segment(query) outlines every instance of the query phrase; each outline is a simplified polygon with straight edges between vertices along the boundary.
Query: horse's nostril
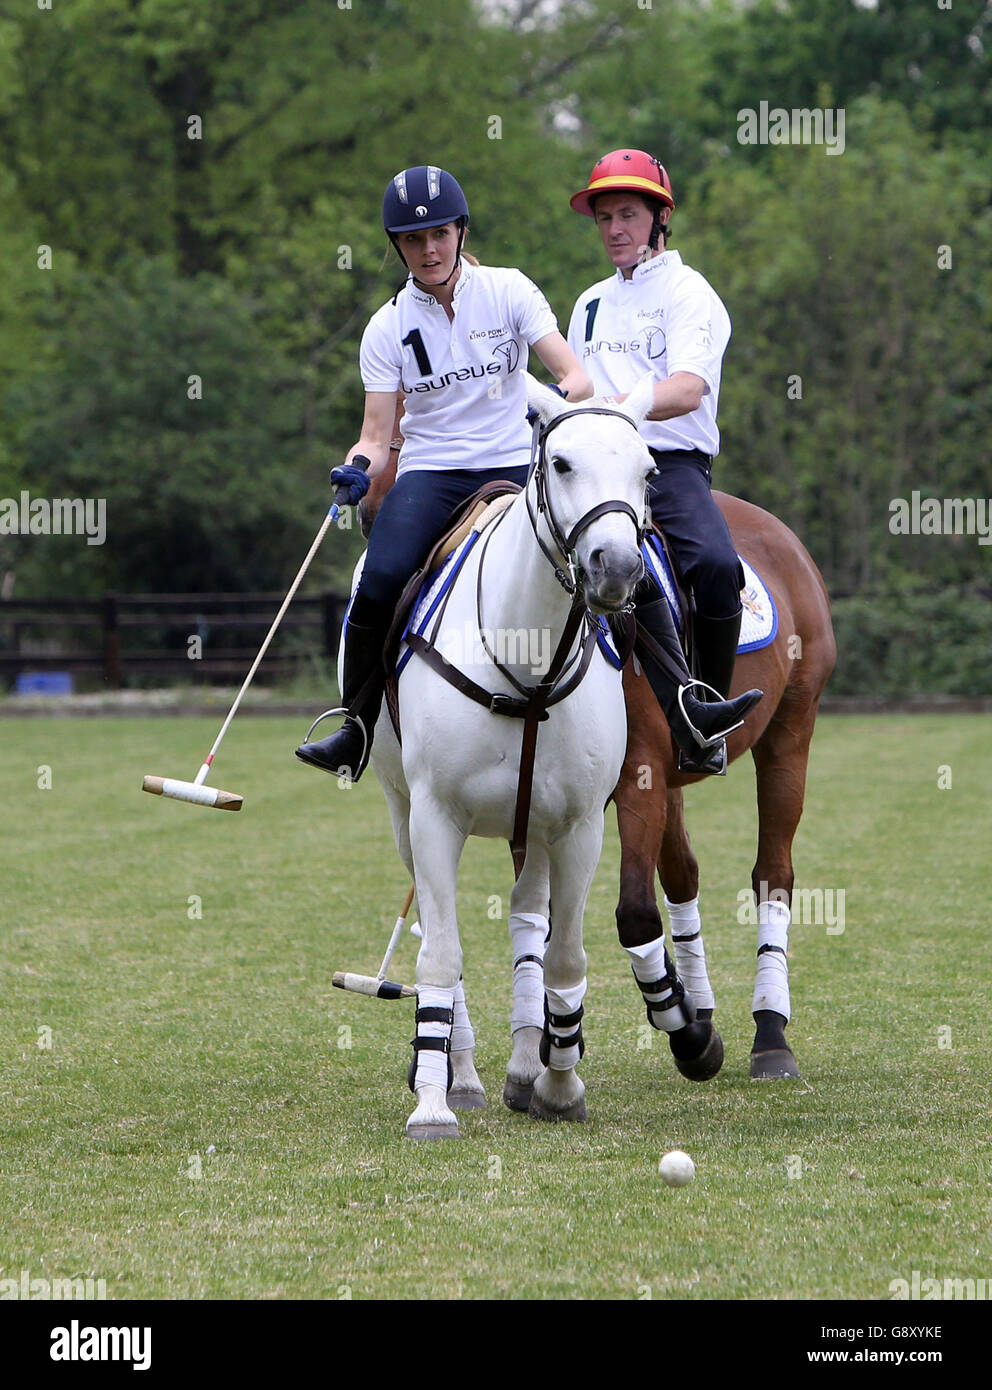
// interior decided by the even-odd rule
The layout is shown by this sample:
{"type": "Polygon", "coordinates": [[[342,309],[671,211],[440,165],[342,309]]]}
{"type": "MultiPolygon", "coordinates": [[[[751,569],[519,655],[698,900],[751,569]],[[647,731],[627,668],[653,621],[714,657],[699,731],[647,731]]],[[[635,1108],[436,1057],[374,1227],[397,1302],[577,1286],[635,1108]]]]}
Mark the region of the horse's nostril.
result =
{"type": "Polygon", "coordinates": [[[589,560],[589,565],[591,569],[598,572],[604,567],[603,562],[603,552],[602,548],[597,548],[590,553],[589,560]]]}

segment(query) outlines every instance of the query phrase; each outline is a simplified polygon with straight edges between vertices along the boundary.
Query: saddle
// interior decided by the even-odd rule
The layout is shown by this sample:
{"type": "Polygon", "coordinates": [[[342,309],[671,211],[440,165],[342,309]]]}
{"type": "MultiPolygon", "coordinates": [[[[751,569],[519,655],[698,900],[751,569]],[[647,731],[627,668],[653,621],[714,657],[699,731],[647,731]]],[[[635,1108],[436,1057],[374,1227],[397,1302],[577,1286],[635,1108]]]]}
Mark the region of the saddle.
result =
{"type": "Polygon", "coordinates": [[[425,580],[443,565],[444,561],[457,549],[473,530],[482,531],[498,519],[522,489],[512,482],[496,480],[486,484],[456,508],[449,519],[448,527],[432,549],[422,567],[412,575],[399,599],[384,648],[384,659],[386,674],[385,698],[388,711],[398,738],[400,738],[396,666],[399,647],[412,611],[425,580]]]}

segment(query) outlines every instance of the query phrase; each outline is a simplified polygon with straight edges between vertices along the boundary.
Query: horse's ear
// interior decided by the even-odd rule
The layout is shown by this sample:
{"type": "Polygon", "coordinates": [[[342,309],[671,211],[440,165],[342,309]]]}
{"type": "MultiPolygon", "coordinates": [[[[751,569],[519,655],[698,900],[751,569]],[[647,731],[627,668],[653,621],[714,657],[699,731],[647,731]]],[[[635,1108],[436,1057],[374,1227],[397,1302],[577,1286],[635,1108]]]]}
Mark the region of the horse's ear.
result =
{"type": "Polygon", "coordinates": [[[524,371],[528,408],[537,412],[542,424],[547,424],[565,411],[572,408],[561,396],[538,382],[529,372],[524,371]]]}
{"type": "Polygon", "coordinates": [[[635,387],[627,396],[620,408],[631,417],[636,426],[640,425],[652,407],[654,394],[655,377],[651,374],[647,374],[640,379],[635,387]]]}

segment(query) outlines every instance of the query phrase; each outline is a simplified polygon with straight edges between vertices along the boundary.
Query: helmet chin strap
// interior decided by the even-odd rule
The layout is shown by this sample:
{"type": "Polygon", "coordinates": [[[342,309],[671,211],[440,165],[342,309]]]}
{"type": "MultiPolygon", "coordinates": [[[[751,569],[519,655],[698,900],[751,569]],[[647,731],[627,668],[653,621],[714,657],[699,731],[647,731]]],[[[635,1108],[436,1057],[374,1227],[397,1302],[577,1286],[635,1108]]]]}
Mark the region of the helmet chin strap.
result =
{"type": "MultiPolygon", "coordinates": [[[[452,270],[446,278],[435,286],[427,285],[414,278],[415,283],[426,291],[436,288],[446,286],[459,268],[466,227],[466,221],[460,217],[458,242],[452,270]]],[[[393,233],[389,233],[390,238],[404,266],[409,270],[409,266],[400,248],[397,237],[393,233]]]]}
{"type": "Polygon", "coordinates": [[[659,239],[662,227],[661,217],[662,205],[660,201],[656,201],[653,217],[651,232],[648,241],[648,245],[652,252],[657,251],[659,239]]]}

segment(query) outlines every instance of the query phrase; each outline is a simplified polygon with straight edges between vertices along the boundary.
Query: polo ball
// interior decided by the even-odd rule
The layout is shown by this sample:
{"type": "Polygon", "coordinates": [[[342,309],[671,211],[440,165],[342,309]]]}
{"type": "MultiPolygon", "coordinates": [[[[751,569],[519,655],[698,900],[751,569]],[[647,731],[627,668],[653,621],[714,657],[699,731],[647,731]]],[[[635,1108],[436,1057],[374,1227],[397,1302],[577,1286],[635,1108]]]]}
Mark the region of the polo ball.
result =
{"type": "Polygon", "coordinates": [[[683,1151],[675,1150],[665,1154],[659,1161],[659,1173],[666,1184],[678,1187],[686,1185],[694,1180],[695,1174],[695,1165],[691,1157],[683,1151]]]}

